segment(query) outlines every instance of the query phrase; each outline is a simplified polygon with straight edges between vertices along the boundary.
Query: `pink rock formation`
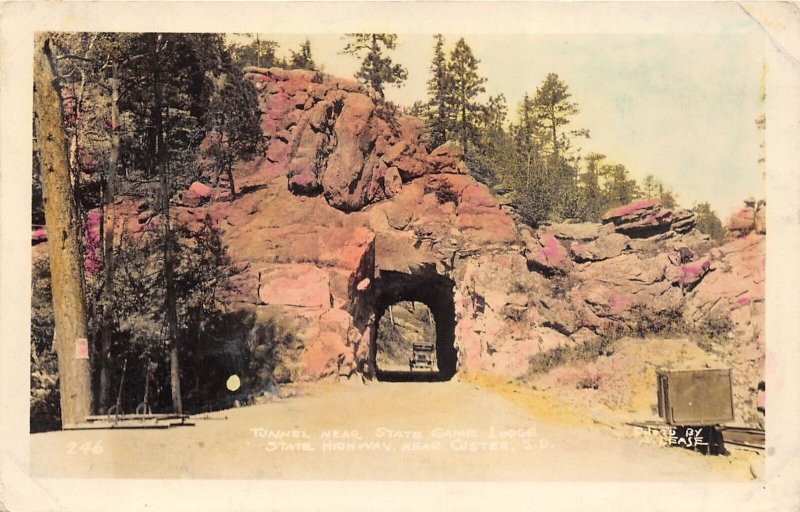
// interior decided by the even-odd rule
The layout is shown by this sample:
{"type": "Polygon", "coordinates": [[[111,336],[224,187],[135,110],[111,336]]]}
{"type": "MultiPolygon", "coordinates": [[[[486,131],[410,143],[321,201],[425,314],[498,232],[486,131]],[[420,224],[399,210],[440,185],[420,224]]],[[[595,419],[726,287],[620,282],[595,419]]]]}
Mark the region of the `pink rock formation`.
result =
{"type": "Polygon", "coordinates": [[[179,197],[179,204],[189,207],[196,207],[206,202],[211,198],[212,192],[210,187],[202,183],[196,181],[191,184],[189,188],[181,193],[179,197]]]}
{"type": "MultiPolygon", "coordinates": [[[[222,230],[225,245],[239,272],[233,279],[236,290],[228,299],[232,307],[252,312],[257,326],[269,322],[292,333],[292,342],[275,350],[275,367],[267,370],[278,383],[371,373],[370,344],[376,328],[377,298],[400,292],[419,296],[451,331],[460,370],[492,372],[511,377],[526,373],[531,356],[571,344],[583,343],[636,325],[643,320],[686,308],[689,322],[701,322],[718,311],[729,314],[739,333],[762,333],[763,309],[763,236],[754,234],[719,248],[712,262],[706,254],[708,241],[693,231],[693,216],[664,208],[654,201],[641,201],[612,210],[604,218],[604,224],[554,224],[535,229],[516,224],[488,188],[465,173],[461,148],[452,142],[428,152],[420,138],[420,122],[384,103],[355,82],[308,71],[248,68],[246,76],[259,90],[261,125],[269,144],[263,157],[236,165],[236,180],[243,193],[233,201],[211,201],[209,189],[197,183],[184,192],[173,209],[176,225],[199,230],[206,218],[222,230]],[[675,245],[687,245],[702,258],[679,267],[669,260],[675,245]]],[[[119,224],[141,237],[157,232],[159,218],[142,202],[125,197],[117,207],[119,224]]]]}
{"type": "Polygon", "coordinates": [[[33,245],[35,245],[48,240],[46,228],[42,227],[39,227],[32,230],[31,240],[33,245]]]}
{"type": "Polygon", "coordinates": [[[245,69],[247,78],[253,81],[261,93],[262,127],[269,141],[266,158],[271,162],[288,168],[289,187],[295,192],[314,195],[321,192],[330,205],[344,211],[356,211],[371,203],[382,200],[397,193],[400,181],[407,181],[431,172],[458,172],[462,169],[460,148],[453,144],[436,150],[430,156],[419,139],[420,124],[417,120],[404,115],[391,106],[379,101],[364,88],[352,82],[302,70],[287,71],[274,68],[266,69],[249,67],[245,69]]]}
{"type": "Polygon", "coordinates": [[[688,233],[694,228],[694,216],[689,210],[674,211],[670,209],[663,208],[657,200],[650,199],[633,202],[611,210],[603,216],[602,223],[613,225],[615,231],[629,236],[633,238],[651,238],[655,237],[668,238],[674,235],[669,233],[688,233]]]}
{"type": "Polygon", "coordinates": [[[733,213],[729,219],[727,225],[728,232],[731,238],[743,237],[754,231],[760,234],[766,234],[766,202],[762,200],[757,202],[752,197],[744,201],[745,207],[733,213]]]}
{"type": "Polygon", "coordinates": [[[539,239],[537,245],[531,244],[527,255],[529,264],[534,267],[549,273],[565,273],[571,268],[571,262],[568,252],[556,238],[552,236],[548,236],[539,239]]]}
{"type": "Polygon", "coordinates": [[[644,213],[650,213],[656,210],[659,205],[658,201],[650,199],[646,200],[638,201],[609,210],[603,217],[604,222],[608,221],[621,220],[628,218],[635,219],[639,217],[644,213]]]}
{"type": "Polygon", "coordinates": [[[282,265],[260,271],[258,296],[263,304],[268,305],[290,306],[325,309],[330,308],[329,276],[326,272],[310,264],[295,264],[291,265],[282,265]]]}
{"type": "Polygon", "coordinates": [[[672,282],[680,285],[683,290],[691,290],[709,271],[711,267],[711,260],[707,258],[702,260],[680,265],[678,271],[678,275],[672,282]]]}

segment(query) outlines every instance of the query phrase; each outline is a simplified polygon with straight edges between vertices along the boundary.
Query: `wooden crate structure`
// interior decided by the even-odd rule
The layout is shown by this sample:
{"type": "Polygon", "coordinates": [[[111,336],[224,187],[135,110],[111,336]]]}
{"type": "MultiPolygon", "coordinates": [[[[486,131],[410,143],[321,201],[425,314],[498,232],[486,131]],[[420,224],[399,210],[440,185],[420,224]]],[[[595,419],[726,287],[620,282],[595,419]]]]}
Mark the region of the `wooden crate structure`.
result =
{"type": "Polygon", "coordinates": [[[658,413],[668,424],[698,426],[715,425],[734,420],[731,375],[731,369],[701,369],[697,370],[657,370],[658,396],[658,413]]]}

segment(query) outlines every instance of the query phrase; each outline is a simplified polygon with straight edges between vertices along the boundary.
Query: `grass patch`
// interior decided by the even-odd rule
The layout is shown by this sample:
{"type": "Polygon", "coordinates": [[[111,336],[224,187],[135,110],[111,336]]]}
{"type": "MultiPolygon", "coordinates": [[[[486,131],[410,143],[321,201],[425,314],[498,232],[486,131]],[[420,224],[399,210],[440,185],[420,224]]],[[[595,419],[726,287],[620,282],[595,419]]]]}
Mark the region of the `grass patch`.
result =
{"type": "Polygon", "coordinates": [[[539,353],[530,358],[528,371],[526,372],[525,379],[533,378],[541,374],[549,372],[552,369],[574,361],[590,362],[595,360],[599,357],[609,355],[613,353],[613,346],[614,342],[623,336],[599,336],[583,344],[574,346],[561,346],[555,349],[539,353]]]}

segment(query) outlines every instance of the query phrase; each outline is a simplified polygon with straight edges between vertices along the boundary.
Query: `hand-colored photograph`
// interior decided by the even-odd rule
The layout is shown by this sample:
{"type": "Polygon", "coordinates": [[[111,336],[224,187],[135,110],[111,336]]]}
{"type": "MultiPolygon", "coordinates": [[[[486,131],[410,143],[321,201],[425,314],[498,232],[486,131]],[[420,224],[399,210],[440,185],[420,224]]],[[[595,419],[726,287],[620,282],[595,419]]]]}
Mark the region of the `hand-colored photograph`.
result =
{"type": "Polygon", "coordinates": [[[724,10],[704,33],[352,33],[36,32],[33,42],[33,136],[31,208],[30,473],[33,478],[649,482],[747,482],[764,480],[765,432],[766,81],[765,34],[741,10],[724,10]]]}

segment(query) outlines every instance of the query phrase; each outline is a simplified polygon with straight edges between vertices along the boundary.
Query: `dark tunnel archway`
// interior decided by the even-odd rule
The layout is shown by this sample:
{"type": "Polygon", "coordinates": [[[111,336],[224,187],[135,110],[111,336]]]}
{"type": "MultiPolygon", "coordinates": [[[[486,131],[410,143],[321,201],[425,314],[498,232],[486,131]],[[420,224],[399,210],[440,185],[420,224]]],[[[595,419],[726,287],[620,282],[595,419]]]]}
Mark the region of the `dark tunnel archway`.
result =
{"type": "Polygon", "coordinates": [[[375,282],[375,318],[371,335],[370,352],[370,364],[377,380],[394,382],[411,381],[448,381],[455,375],[457,367],[457,351],[455,347],[455,328],[454,281],[431,270],[412,274],[382,270],[375,282]],[[429,372],[393,371],[381,370],[376,363],[379,339],[378,334],[378,324],[389,306],[402,301],[419,302],[428,307],[433,315],[436,335],[435,350],[438,370],[429,372]]]}

